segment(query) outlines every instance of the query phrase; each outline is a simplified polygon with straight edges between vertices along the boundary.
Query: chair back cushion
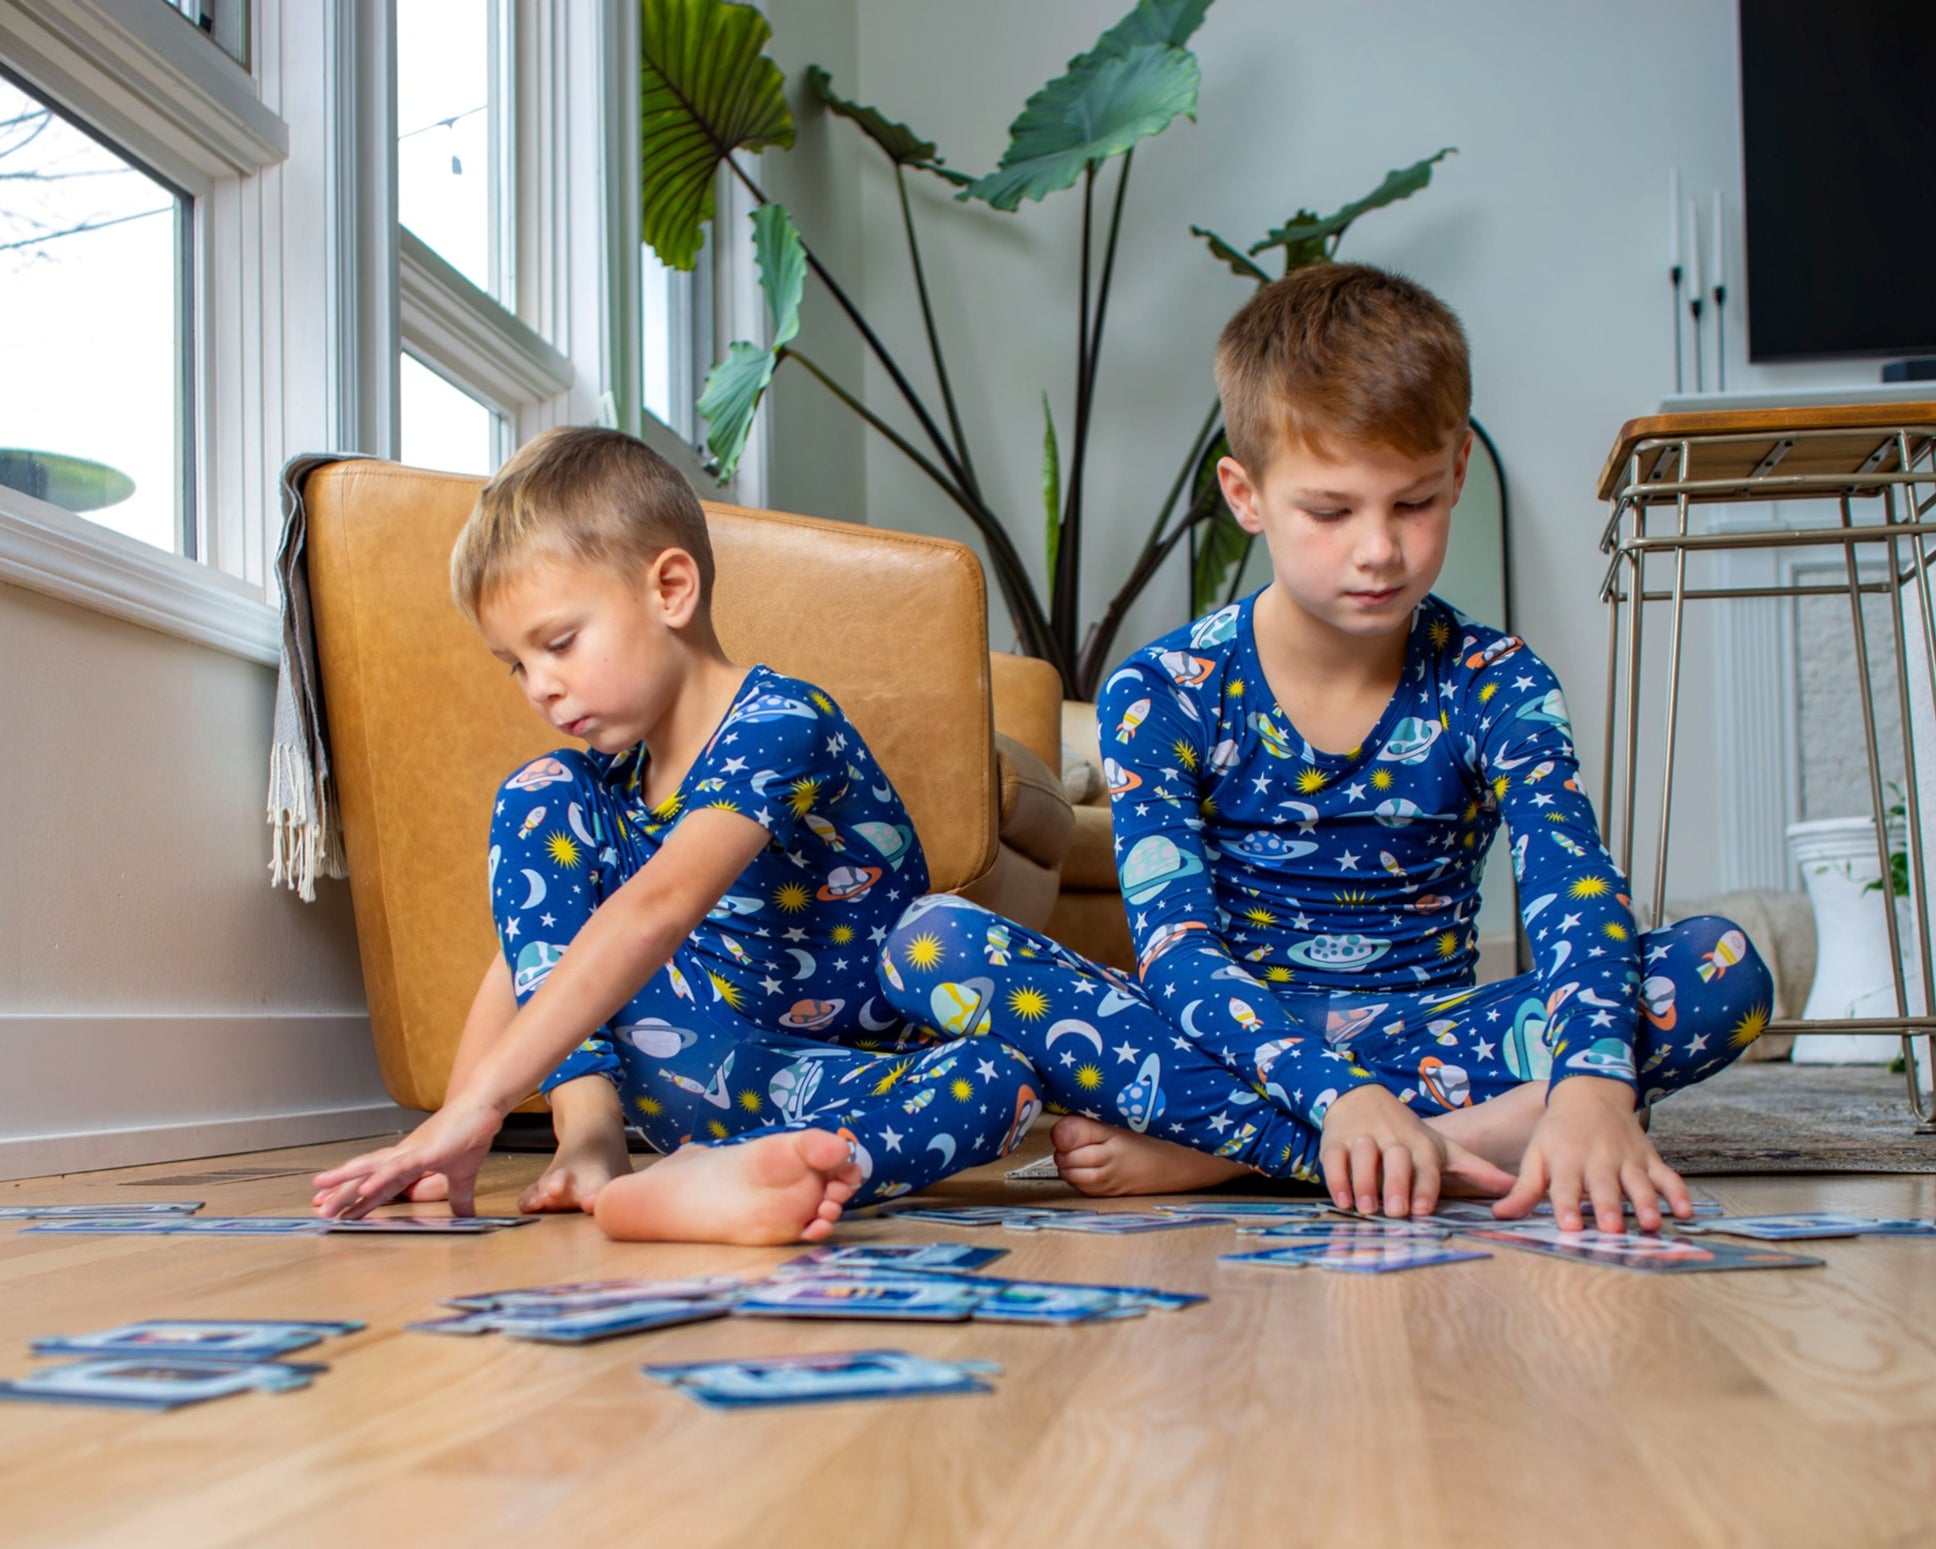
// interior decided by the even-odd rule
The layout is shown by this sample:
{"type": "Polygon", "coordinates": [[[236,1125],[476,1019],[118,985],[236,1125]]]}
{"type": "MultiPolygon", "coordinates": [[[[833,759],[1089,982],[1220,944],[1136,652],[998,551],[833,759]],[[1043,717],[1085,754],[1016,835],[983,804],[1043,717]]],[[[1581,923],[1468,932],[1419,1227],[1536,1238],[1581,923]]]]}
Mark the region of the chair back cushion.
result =
{"type": "MultiPolygon", "coordinates": [[[[497,787],[516,767],[560,743],[448,597],[448,555],[483,481],[373,461],[347,461],[319,468],[306,481],[307,548],[322,688],[368,1001],[382,1072],[393,1099],[412,1108],[438,1107],[469,1003],[495,944],[485,881],[488,822],[497,787]]],[[[925,848],[936,889],[955,890],[990,869],[998,846],[984,584],[978,560],[961,544],[829,521],[707,504],[716,561],[714,620],[727,655],[817,683],[841,703],[901,793],[925,848]]]]}

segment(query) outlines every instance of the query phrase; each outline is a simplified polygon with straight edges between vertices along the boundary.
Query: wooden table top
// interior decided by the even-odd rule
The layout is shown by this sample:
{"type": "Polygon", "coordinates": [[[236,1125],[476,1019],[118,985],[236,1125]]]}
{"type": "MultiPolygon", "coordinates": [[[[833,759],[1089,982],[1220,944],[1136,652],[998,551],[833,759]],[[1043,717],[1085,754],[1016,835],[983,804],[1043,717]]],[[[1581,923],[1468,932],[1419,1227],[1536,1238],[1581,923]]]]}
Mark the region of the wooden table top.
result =
{"type": "MultiPolygon", "coordinates": [[[[1689,480],[1748,479],[1784,441],[1793,441],[1769,470],[1778,475],[1849,475],[1897,470],[1896,448],[1884,440],[1905,427],[1911,430],[1912,463],[1936,429],[1936,402],[1892,404],[1821,406],[1658,415],[1631,419],[1622,426],[1603,466],[1598,486],[1599,499],[1612,500],[1628,486],[1628,461],[1643,441],[1689,440],[1689,480]]],[[[1644,453],[1641,478],[1649,483],[1677,478],[1678,450],[1674,450],[1659,468],[1657,453],[1644,453]]],[[[1752,498],[1822,498],[1822,489],[1786,490],[1774,487],[1752,498]]],[[[1727,490],[1691,496],[1706,501],[1743,498],[1727,490]]]]}

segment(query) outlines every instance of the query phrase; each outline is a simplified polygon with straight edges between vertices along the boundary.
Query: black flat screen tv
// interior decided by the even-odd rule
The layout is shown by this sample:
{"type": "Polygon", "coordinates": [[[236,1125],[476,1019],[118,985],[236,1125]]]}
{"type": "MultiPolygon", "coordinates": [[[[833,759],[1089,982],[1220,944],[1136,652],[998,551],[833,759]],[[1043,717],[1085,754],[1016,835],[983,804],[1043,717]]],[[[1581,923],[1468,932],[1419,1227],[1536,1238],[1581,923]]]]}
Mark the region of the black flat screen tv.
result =
{"type": "Polygon", "coordinates": [[[1936,0],[1739,0],[1749,356],[1756,362],[1844,356],[1936,356],[1936,0]]]}

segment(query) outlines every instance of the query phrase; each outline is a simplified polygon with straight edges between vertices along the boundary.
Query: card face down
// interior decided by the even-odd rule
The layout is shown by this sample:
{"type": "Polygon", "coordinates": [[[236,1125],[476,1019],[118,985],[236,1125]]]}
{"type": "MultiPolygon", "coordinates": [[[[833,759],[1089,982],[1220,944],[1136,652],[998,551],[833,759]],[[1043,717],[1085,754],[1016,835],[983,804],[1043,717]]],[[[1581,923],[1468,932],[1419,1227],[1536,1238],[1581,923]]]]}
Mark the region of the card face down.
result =
{"type": "Polygon", "coordinates": [[[737,1314],[762,1317],[966,1321],[990,1293],[978,1286],[949,1282],[948,1278],[938,1275],[925,1279],[800,1276],[757,1288],[733,1307],[737,1314]]]}
{"type": "Polygon", "coordinates": [[[1003,1205],[955,1206],[929,1206],[916,1204],[889,1208],[881,1213],[897,1219],[914,1220],[932,1224],[969,1228],[1022,1223],[1053,1213],[1043,1208],[1003,1205]]]}
{"type": "Polygon", "coordinates": [[[1224,1256],[1223,1261],[1295,1268],[1313,1268],[1361,1274],[1378,1274],[1490,1258],[1491,1254],[1467,1249],[1445,1247],[1433,1240],[1389,1238],[1364,1241],[1316,1242],[1224,1256]]]}
{"type": "Polygon", "coordinates": [[[1318,1243],[1369,1242],[1403,1240],[1442,1241],[1448,1234],[1445,1229],[1409,1220],[1333,1220],[1329,1221],[1300,1221],[1268,1226],[1238,1226],[1238,1233],[1273,1241],[1318,1243]]]}
{"type": "Polygon", "coordinates": [[[1692,1223],[1677,1223],[1679,1231],[1698,1234],[1716,1233],[1770,1241],[1826,1239],[1870,1235],[1914,1236],[1936,1236],[1936,1221],[1916,1218],[1892,1219],[1833,1212],[1809,1212],[1792,1214],[1718,1218],[1692,1223]]]}
{"type": "Polygon", "coordinates": [[[232,1363],[268,1360],[315,1344],[329,1336],[353,1332],[365,1326],[359,1322],[244,1320],[147,1320],[86,1334],[50,1336],[33,1340],[30,1347],[36,1355],[141,1356],[179,1361],[213,1359],[232,1363]]]}
{"type": "Polygon", "coordinates": [[[981,1376],[999,1369],[987,1362],[940,1362],[900,1351],[885,1350],[642,1367],[643,1373],[713,1407],[735,1409],[785,1404],[828,1402],[867,1398],[915,1397],[993,1391],[981,1376]]]}
{"type": "Polygon", "coordinates": [[[153,1410],[166,1410],[250,1390],[277,1392],[306,1386],[321,1366],[271,1362],[173,1361],[151,1357],[97,1360],[44,1369],[21,1379],[0,1382],[0,1400],[60,1402],[153,1410]]]}
{"type": "Polygon", "coordinates": [[[666,1280],[622,1279],[576,1282],[469,1294],[445,1299],[444,1305],[470,1310],[497,1309],[558,1314],[647,1301],[732,1299],[747,1290],[748,1283],[732,1276],[700,1276],[666,1280]]]}
{"type": "Polygon", "coordinates": [[[1223,1203],[1201,1201],[1173,1204],[1159,1204],[1152,1207],[1154,1212],[1215,1220],[1234,1221],[1282,1222],[1306,1220],[1336,1219],[1336,1213],[1330,1204],[1319,1201],[1231,1201],[1223,1203]]]}
{"type": "Polygon", "coordinates": [[[326,1235],[331,1223],[315,1217],[209,1217],[174,1215],[147,1217],[124,1216],[95,1218],[87,1217],[47,1220],[24,1229],[22,1233],[54,1233],[116,1235],[304,1236],[326,1235]]]}
{"type": "Polygon", "coordinates": [[[493,1330],[511,1338],[551,1343],[578,1344],[725,1317],[733,1308],[719,1302],[668,1300],[634,1303],[554,1316],[498,1311],[471,1315],[493,1330]]]}
{"type": "Polygon", "coordinates": [[[1008,1250],[949,1243],[926,1244],[847,1244],[817,1248],[781,1267],[782,1275],[829,1268],[848,1270],[891,1268],[947,1272],[974,1271],[1004,1255],[1008,1250]]]}
{"type": "Polygon", "coordinates": [[[1044,1213],[1044,1218],[1010,1224],[1014,1229],[1065,1231],[1102,1235],[1128,1235],[1148,1232],[1223,1225],[1228,1223],[1221,1218],[1147,1212],[1118,1211],[1110,1212],[1064,1209],[1044,1213]]]}
{"type": "Polygon", "coordinates": [[[1825,1261],[1811,1256],[1776,1252],[1703,1238],[1698,1242],[1687,1237],[1634,1233],[1603,1233],[1592,1229],[1566,1233],[1551,1224],[1492,1231],[1469,1231],[1467,1235],[1498,1246],[1590,1263],[1650,1273],[1680,1273],[1821,1266],[1825,1261]]]}
{"type": "Polygon", "coordinates": [[[11,1205],[0,1206],[0,1219],[133,1219],[151,1216],[178,1216],[191,1215],[201,1208],[202,1202],[133,1202],[117,1204],[11,1205]]]}

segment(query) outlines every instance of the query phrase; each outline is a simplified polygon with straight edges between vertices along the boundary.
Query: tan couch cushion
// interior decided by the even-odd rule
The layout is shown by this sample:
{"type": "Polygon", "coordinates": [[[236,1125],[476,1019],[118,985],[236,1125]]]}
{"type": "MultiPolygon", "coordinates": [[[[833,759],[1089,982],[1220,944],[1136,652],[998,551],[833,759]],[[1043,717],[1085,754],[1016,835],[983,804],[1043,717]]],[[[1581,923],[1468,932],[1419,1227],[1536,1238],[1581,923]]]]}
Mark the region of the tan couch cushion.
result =
{"type": "MultiPolygon", "coordinates": [[[[447,556],[482,481],[377,462],[345,462],[321,468],[308,479],[309,559],[321,672],[366,987],[382,1074],[395,1100],[421,1109],[438,1105],[466,1010],[493,949],[484,860],[489,812],[498,784],[520,764],[558,743],[447,596],[447,556]]],[[[990,869],[998,849],[984,587],[979,562],[960,544],[825,521],[707,506],[717,565],[715,620],[726,652],[741,663],[762,662],[825,687],[850,715],[905,799],[939,889],[956,889],[990,869]]]]}

